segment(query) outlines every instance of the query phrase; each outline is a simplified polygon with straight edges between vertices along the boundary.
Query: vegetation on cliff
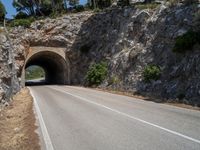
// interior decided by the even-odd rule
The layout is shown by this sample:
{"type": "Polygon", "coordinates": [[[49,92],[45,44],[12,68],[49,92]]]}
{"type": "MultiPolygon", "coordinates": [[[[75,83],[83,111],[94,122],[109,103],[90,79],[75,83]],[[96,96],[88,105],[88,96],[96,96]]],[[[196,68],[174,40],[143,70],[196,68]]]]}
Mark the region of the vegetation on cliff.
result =
{"type": "MultiPolygon", "coordinates": [[[[12,27],[16,26],[20,26],[29,27],[32,22],[36,19],[41,19],[41,17],[49,16],[50,17],[55,18],[58,16],[62,15],[63,13],[74,12],[80,12],[86,10],[92,10],[96,12],[99,12],[100,10],[111,6],[114,3],[110,0],[94,0],[88,1],[88,2],[85,6],[81,5],[79,5],[79,0],[53,0],[35,1],[29,0],[31,1],[21,0],[13,0],[13,5],[16,9],[18,13],[15,16],[13,21],[11,21],[10,26],[12,27]]],[[[122,7],[132,5],[135,7],[141,9],[154,9],[160,4],[154,1],[156,0],[144,0],[143,2],[139,2],[132,4],[130,0],[119,0],[116,5],[120,7],[122,7]]],[[[0,4],[0,18],[4,18],[5,14],[5,10],[3,6],[3,5],[0,4]],[[1,6],[2,8],[3,12],[2,14],[1,12],[1,6]]],[[[178,5],[177,4],[181,1],[177,0],[165,0],[172,6],[178,5]]],[[[183,2],[184,4],[189,5],[197,2],[199,0],[184,0],[183,2]]]]}
{"type": "Polygon", "coordinates": [[[98,85],[101,84],[106,77],[108,72],[107,64],[104,62],[99,62],[101,63],[96,63],[90,66],[86,76],[86,79],[88,83],[90,86],[94,85],[98,85]]]}
{"type": "Polygon", "coordinates": [[[6,14],[6,10],[2,2],[1,1],[1,0],[0,1],[0,23],[3,22],[4,18],[6,14]]]}
{"type": "Polygon", "coordinates": [[[155,65],[147,65],[144,70],[143,73],[143,75],[145,82],[150,82],[152,80],[158,80],[161,74],[161,71],[159,67],[155,65]]]}
{"type": "Polygon", "coordinates": [[[174,52],[179,52],[179,53],[187,51],[193,50],[194,45],[199,44],[200,44],[200,32],[196,32],[189,30],[191,31],[189,31],[181,36],[177,37],[176,40],[175,45],[173,49],[174,52]]]}
{"type": "MultiPolygon", "coordinates": [[[[179,97],[180,93],[186,93],[184,97],[192,101],[196,101],[192,99],[198,98],[199,80],[199,68],[197,64],[199,64],[199,51],[192,51],[182,55],[178,55],[172,52],[173,47],[177,39],[182,42],[188,44],[188,32],[193,24],[197,26],[191,31],[196,34],[199,29],[198,14],[194,23],[192,22],[193,16],[198,10],[197,5],[193,5],[185,6],[185,4],[181,3],[174,7],[170,7],[167,2],[163,4],[155,4],[156,8],[149,9],[150,4],[141,4],[145,10],[138,9],[139,3],[133,6],[121,8],[121,7],[110,8],[103,11],[103,13],[94,13],[90,11],[79,13],[72,13],[53,19],[37,16],[28,16],[23,11],[15,17],[16,26],[22,26],[20,19],[28,19],[33,18],[38,20],[31,24],[31,28],[25,30],[21,27],[11,29],[12,40],[16,43],[14,47],[16,53],[17,62],[24,62],[25,57],[21,57],[29,46],[38,46],[36,45],[57,47],[64,46],[73,54],[69,56],[70,64],[70,78],[72,84],[83,84],[85,80],[89,86],[97,85],[117,87],[120,89],[126,89],[138,91],[141,93],[150,93],[167,98],[174,98],[179,97]],[[91,66],[88,71],[88,66],[94,62],[98,62],[105,59],[108,63],[109,67],[100,67],[96,64],[91,66]],[[155,64],[159,66],[158,68],[149,66],[145,68],[147,64],[155,64]],[[24,45],[24,43],[30,43],[30,45],[24,45]],[[144,80],[152,82],[144,82],[144,80]]],[[[19,75],[21,72],[20,67],[25,64],[19,64],[19,75]]],[[[189,40],[191,40],[193,45],[193,41],[190,33],[189,40]]],[[[185,48],[184,44],[178,44],[185,48]]],[[[57,14],[63,14],[58,11],[57,14]]]]}

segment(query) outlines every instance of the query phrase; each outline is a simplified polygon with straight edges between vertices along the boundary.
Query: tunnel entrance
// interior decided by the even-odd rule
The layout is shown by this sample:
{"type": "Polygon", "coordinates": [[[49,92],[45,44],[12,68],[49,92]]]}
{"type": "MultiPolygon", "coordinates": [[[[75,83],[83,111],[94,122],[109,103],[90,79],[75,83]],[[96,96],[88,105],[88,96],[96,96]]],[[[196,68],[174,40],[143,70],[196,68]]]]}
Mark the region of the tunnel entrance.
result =
{"type": "Polygon", "coordinates": [[[46,73],[44,69],[42,67],[33,65],[34,66],[28,66],[30,67],[26,68],[25,73],[25,84],[26,86],[35,85],[42,85],[46,84],[46,73]]]}
{"type": "MultiPolygon", "coordinates": [[[[44,85],[45,84],[49,85],[56,84],[58,85],[69,84],[69,62],[63,56],[58,53],[52,51],[43,51],[40,49],[39,51],[32,54],[27,58],[26,63],[24,69],[24,75],[23,79],[25,82],[25,73],[27,69],[33,66],[38,66],[42,68],[44,70],[45,74],[44,79],[40,79],[43,80],[40,82],[44,85]]],[[[28,83],[27,81],[26,84],[28,83]]],[[[30,85],[29,83],[28,85],[30,85]]],[[[56,51],[56,48],[55,49],[56,51]]]]}

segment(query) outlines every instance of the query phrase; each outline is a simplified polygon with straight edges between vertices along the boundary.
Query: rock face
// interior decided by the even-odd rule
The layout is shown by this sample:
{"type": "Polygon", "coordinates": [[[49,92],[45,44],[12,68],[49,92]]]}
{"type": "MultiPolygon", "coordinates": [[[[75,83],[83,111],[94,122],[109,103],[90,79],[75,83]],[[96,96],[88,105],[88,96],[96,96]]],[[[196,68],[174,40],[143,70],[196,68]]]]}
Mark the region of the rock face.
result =
{"type": "Polygon", "coordinates": [[[12,53],[13,48],[12,47],[12,43],[11,43],[6,35],[6,34],[1,28],[0,35],[0,103],[6,104],[6,101],[9,100],[13,93],[15,93],[19,88],[19,84],[18,79],[16,73],[16,69],[14,64],[15,64],[14,60],[12,56],[13,52],[12,53]]]}
{"type": "Polygon", "coordinates": [[[180,98],[180,101],[196,105],[200,105],[200,53],[198,44],[194,50],[183,54],[177,54],[172,51],[176,37],[185,33],[191,28],[194,14],[198,11],[197,6],[179,6],[171,8],[162,4],[160,7],[154,10],[141,10],[134,8],[115,8],[95,14],[91,12],[84,12],[76,14],[65,15],[56,19],[47,19],[34,22],[28,30],[21,27],[16,28],[11,31],[10,36],[14,44],[14,59],[16,62],[17,74],[19,78],[30,46],[43,46],[64,47],[67,49],[66,54],[70,59],[71,81],[72,84],[84,84],[84,77],[91,63],[98,62],[103,60],[108,62],[109,66],[109,73],[108,77],[100,87],[107,87],[139,93],[144,95],[153,96],[166,99],[175,99],[180,98]],[[146,83],[143,80],[142,74],[144,67],[149,64],[153,64],[157,65],[161,68],[162,74],[159,80],[146,83]],[[113,78],[117,79],[117,82],[112,82],[113,78]]]}

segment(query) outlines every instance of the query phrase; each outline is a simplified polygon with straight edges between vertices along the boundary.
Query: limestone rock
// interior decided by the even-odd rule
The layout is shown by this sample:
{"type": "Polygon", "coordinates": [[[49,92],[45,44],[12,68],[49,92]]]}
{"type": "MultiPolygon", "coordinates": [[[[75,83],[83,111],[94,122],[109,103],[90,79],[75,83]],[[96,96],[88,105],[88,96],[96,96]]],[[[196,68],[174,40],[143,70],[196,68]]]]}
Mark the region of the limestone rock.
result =
{"type": "Polygon", "coordinates": [[[9,104],[7,102],[10,98],[12,95],[12,93],[17,92],[17,91],[19,87],[18,81],[15,72],[16,74],[16,70],[14,64],[14,58],[12,54],[13,54],[12,50],[12,45],[7,37],[5,32],[1,32],[3,33],[0,33],[0,103],[4,103],[4,105],[5,105],[9,104]]]}
{"type": "MultiPolygon", "coordinates": [[[[163,3],[156,10],[141,10],[129,7],[121,8],[114,7],[99,13],[85,12],[65,15],[55,19],[48,18],[34,22],[28,30],[21,27],[17,27],[12,30],[10,34],[13,45],[15,67],[17,71],[18,79],[20,79],[20,74],[25,62],[30,46],[41,46],[66,47],[66,54],[69,58],[72,84],[84,84],[84,78],[90,64],[104,60],[108,61],[109,71],[108,79],[101,86],[110,86],[119,88],[123,90],[136,91],[142,94],[171,99],[175,99],[184,93],[184,101],[194,104],[200,104],[200,93],[200,70],[199,61],[200,55],[199,46],[196,46],[195,50],[182,55],[173,53],[172,50],[176,37],[185,33],[191,28],[194,15],[199,9],[194,6],[179,6],[171,8],[163,3]],[[142,73],[146,64],[153,64],[157,65],[161,68],[162,72],[161,78],[157,81],[153,81],[147,84],[143,80],[142,73]],[[119,82],[112,85],[107,81],[114,76],[119,77],[119,82]]],[[[0,41],[3,44],[0,49],[0,60],[5,71],[1,76],[5,76],[9,74],[8,62],[10,45],[3,35],[0,41]]]]}

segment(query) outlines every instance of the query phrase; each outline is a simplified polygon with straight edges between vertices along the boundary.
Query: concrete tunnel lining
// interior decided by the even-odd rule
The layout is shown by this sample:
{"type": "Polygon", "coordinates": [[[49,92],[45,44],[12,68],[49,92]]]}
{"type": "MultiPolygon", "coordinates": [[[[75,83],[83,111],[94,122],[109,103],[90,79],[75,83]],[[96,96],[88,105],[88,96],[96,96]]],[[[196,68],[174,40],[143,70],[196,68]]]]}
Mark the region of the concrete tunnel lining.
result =
{"type": "Polygon", "coordinates": [[[35,53],[28,58],[26,62],[25,69],[29,67],[34,65],[42,67],[45,71],[45,83],[48,84],[69,84],[69,65],[67,61],[60,55],[54,52],[50,51],[40,51],[36,53],[35,53]]]}

